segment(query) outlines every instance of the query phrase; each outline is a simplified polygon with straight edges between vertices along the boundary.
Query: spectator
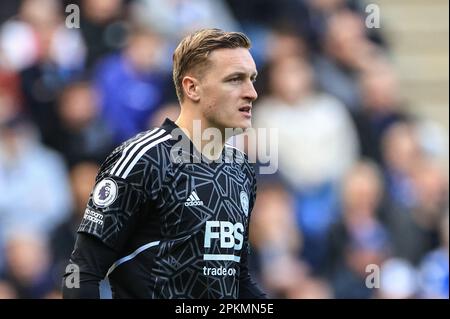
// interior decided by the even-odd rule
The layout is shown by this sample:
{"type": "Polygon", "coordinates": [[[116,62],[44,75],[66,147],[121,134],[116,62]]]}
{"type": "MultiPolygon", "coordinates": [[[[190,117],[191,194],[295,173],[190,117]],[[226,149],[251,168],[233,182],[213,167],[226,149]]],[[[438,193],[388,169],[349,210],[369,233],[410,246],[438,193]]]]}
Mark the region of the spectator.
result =
{"type": "Polygon", "coordinates": [[[380,164],[384,164],[381,153],[381,141],[384,134],[391,125],[403,121],[408,121],[409,117],[403,110],[399,94],[399,87],[397,77],[391,65],[386,62],[382,57],[378,59],[374,59],[370,66],[367,66],[360,74],[359,79],[361,90],[362,105],[351,112],[357,129],[361,148],[361,156],[369,158],[380,164]]]}
{"type": "Polygon", "coordinates": [[[188,1],[180,0],[173,0],[169,2],[162,0],[137,0],[132,4],[131,9],[132,15],[135,22],[145,26],[162,34],[166,37],[176,42],[185,35],[199,29],[213,26],[225,30],[239,30],[239,26],[230,11],[226,3],[222,0],[209,1],[207,0],[192,0],[188,1]]]}
{"type": "Polygon", "coordinates": [[[422,297],[427,298],[436,298],[449,299],[449,217],[448,212],[442,217],[440,225],[441,239],[441,245],[436,249],[427,254],[422,261],[420,268],[420,279],[422,297]]]}
{"type": "Polygon", "coordinates": [[[95,85],[99,94],[101,110],[101,116],[114,134],[114,143],[118,144],[144,130],[148,129],[147,125],[152,115],[164,101],[170,82],[170,77],[159,68],[160,58],[158,54],[163,41],[157,34],[147,29],[138,27],[130,33],[127,45],[123,52],[108,57],[100,63],[95,73],[95,85]]]}
{"type": "Polygon", "coordinates": [[[279,173],[293,192],[295,199],[296,221],[304,236],[305,242],[303,253],[308,262],[312,265],[313,269],[317,269],[325,256],[324,245],[324,240],[328,227],[337,217],[336,205],[337,201],[336,185],[356,159],[358,147],[355,132],[350,118],[344,106],[337,100],[329,95],[318,92],[314,86],[314,76],[313,69],[304,59],[294,56],[286,56],[285,58],[274,61],[269,71],[270,95],[260,101],[255,108],[255,126],[263,128],[279,127],[279,139],[278,147],[279,165],[279,173]]]}
{"type": "Polygon", "coordinates": [[[383,160],[385,164],[385,171],[388,197],[392,204],[400,209],[408,209],[413,207],[416,202],[416,195],[413,183],[413,177],[414,171],[422,159],[424,155],[420,147],[414,126],[410,123],[398,123],[391,126],[382,137],[382,144],[383,160]]]}
{"type": "Polygon", "coordinates": [[[298,253],[301,249],[302,243],[302,237],[299,231],[295,225],[294,205],[294,201],[292,197],[282,184],[278,183],[271,183],[271,187],[263,184],[258,188],[258,196],[254,210],[252,222],[251,242],[257,253],[261,282],[273,297],[287,297],[299,288],[298,287],[304,275],[305,267],[300,261],[298,257],[298,253]]]}
{"type": "Polygon", "coordinates": [[[71,205],[71,197],[69,192],[65,166],[60,156],[44,147],[34,136],[30,125],[20,118],[16,116],[0,124],[0,242],[6,238],[8,234],[18,227],[32,231],[47,234],[69,213],[71,205]]]}
{"type": "Polygon", "coordinates": [[[379,265],[391,254],[390,239],[387,231],[377,218],[377,211],[379,207],[382,193],[382,186],[381,177],[376,168],[373,164],[363,162],[355,165],[344,180],[342,198],[342,219],[333,225],[329,232],[327,253],[328,259],[326,263],[328,268],[327,275],[333,286],[336,298],[370,298],[374,296],[373,291],[366,286],[365,282],[367,265],[379,265]]]}
{"type": "Polygon", "coordinates": [[[88,159],[101,163],[114,148],[113,139],[113,135],[105,123],[100,117],[100,110],[97,97],[89,82],[77,82],[69,85],[64,89],[59,100],[58,113],[60,119],[59,132],[56,137],[58,141],[57,148],[65,158],[69,166],[71,166],[81,161],[88,159]]]}
{"type": "Polygon", "coordinates": [[[80,22],[82,36],[87,48],[86,65],[89,71],[102,57],[116,52],[124,46],[127,32],[127,28],[123,13],[125,9],[123,4],[124,0],[110,0],[106,1],[90,0],[82,0],[80,7],[81,11],[80,22]]]}
{"type": "Polygon", "coordinates": [[[392,209],[389,215],[385,216],[386,223],[392,235],[396,255],[405,259],[417,266],[428,252],[438,248],[439,244],[439,224],[441,220],[442,213],[446,208],[448,204],[448,181],[442,169],[434,162],[430,160],[423,160],[417,164],[411,176],[411,185],[415,199],[413,205],[408,208],[392,204],[392,209]]]}
{"type": "Polygon", "coordinates": [[[323,54],[315,56],[314,62],[317,73],[317,80],[320,87],[324,91],[337,97],[351,111],[361,106],[361,98],[357,82],[359,72],[366,66],[371,64],[373,58],[379,54],[379,50],[366,38],[365,33],[364,25],[361,17],[354,13],[348,10],[341,10],[332,14],[327,21],[326,33],[322,40],[323,54]]]}
{"type": "Polygon", "coordinates": [[[46,239],[37,233],[18,229],[14,229],[6,243],[6,267],[4,273],[0,274],[0,279],[10,284],[12,289],[11,293],[17,292],[17,298],[34,299],[40,299],[45,298],[53,292],[53,286],[51,280],[50,258],[46,239]]]}
{"type": "Polygon", "coordinates": [[[21,70],[20,74],[22,91],[24,98],[24,108],[39,130],[43,143],[48,146],[55,148],[57,143],[56,139],[58,118],[56,108],[57,96],[66,83],[79,76],[83,69],[85,48],[80,35],[76,29],[67,29],[63,23],[60,4],[57,0],[28,0],[23,2],[21,18],[32,28],[34,38],[30,42],[36,43],[36,56],[31,65],[21,70]]]}

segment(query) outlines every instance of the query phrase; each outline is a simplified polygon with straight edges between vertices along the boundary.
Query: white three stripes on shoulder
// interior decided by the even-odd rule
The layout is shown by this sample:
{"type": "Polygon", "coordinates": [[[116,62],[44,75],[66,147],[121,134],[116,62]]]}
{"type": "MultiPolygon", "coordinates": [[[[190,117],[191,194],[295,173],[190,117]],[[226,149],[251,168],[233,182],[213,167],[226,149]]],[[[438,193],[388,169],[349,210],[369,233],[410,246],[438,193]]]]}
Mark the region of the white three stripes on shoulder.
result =
{"type": "Polygon", "coordinates": [[[128,156],[132,156],[143,143],[144,145],[147,141],[151,140],[154,133],[158,131],[159,129],[160,128],[155,128],[155,129],[146,134],[129,145],[123,150],[120,158],[116,163],[111,171],[111,175],[118,175],[123,168],[126,164],[127,160],[125,158],[128,156]],[[137,148],[133,149],[136,145],[137,148]]]}
{"type": "Polygon", "coordinates": [[[145,153],[151,148],[158,144],[171,138],[172,136],[169,134],[162,136],[166,131],[162,129],[157,128],[140,138],[135,141],[129,145],[123,150],[120,159],[116,163],[111,171],[111,175],[118,176],[122,178],[126,178],[134,166],[145,153]],[[136,154],[142,146],[143,147],[140,152],[136,154]]]}
{"type": "Polygon", "coordinates": [[[173,137],[169,134],[168,134],[151,143],[142,149],[138,154],[132,161],[125,171],[120,177],[125,178],[126,178],[134,166],[138,161],[148,150],[156,145],[169,139],[173,137]]]}

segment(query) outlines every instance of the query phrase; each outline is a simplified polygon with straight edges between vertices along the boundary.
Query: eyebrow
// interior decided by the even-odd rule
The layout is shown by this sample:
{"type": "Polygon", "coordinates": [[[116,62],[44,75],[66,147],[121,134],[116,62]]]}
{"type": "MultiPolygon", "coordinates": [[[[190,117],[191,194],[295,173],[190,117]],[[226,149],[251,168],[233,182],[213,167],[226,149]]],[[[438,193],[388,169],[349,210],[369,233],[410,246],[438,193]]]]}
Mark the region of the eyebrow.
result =
{"type": "MultiPolygon", "coordinates": [[[[225,78],[231,78],[235,76],[244,77],[245,77],[249,74],[248,73],[240,71],[235,71],[237,72],[234,72],[226,76],[225,78]]],[[[250,78],[254,78],[253,79],[257,77],[258,73],[257,71],[253,73],[250,76],[250,78]]]]}

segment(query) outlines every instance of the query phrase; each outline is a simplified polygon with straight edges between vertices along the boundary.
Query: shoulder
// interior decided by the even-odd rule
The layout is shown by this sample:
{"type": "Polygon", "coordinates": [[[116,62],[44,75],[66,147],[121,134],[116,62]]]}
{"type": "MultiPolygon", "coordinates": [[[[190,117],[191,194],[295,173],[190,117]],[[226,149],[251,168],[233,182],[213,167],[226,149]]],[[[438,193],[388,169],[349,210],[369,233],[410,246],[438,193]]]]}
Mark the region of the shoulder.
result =
{"type": "Polygon", "coordinates": [[[232,154],[234,159],[238,161],[240,160],[245,162],[248,163],[248,155],[244,152],[238,148],[226,142],[224,146],[226,154],[232,154]]]}
{"type": "Polygon", "coordinates": [[[167,130],[158,127],[141,133],[128,140],[115,149],[103,165],[105,170],[111,176],[119,177],[125,179],[136,169],[146,168],[148,166],[165,166],[169,159],[170,148],[172,144],[171,140],[172,136],[167,130]]]}
{"type": "Polygon", "coordinates": [[[241,164],[241,169],[252,179],[254,178],[255,174],[254,163],[250,160],[248,155],[243,151],[236,147],[228,143],[224,143],[226,144],[224,145],[227,158],[232,158],[232,161],[241,164]]]}

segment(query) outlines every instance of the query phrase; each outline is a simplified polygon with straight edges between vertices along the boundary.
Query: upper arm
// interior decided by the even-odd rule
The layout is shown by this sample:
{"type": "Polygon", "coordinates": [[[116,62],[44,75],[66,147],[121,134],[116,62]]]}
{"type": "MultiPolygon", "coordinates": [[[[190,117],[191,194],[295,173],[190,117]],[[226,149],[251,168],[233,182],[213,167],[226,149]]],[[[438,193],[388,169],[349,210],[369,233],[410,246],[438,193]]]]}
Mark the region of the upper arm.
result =
{"type": "Polygon", "coordinates": [[[147,200],[147,196],[144,190],[140,187],[127,180],[108,175],[108,176],[99,179],[91,193],[85,212],[78,230],[79,233],[86,233],[98,238],[105,244],[111,248],[118,250],[123,246],[124,242],[134,228],[141,210],[144,206],[147,200]]]}
{"type": "Polygon", "coordinates": [[[158,128],[140,135],[123,146],[120,151],[112,154],[105,162],[96,179],[96,184],[90,196],[85,213],[78,231],[92,235],[100,239],[103,243],[119,252],[129,236],[133,231],[149,202],[155,200],[160,188],[163,163],[160,155],[161,149],[157,145],[170,138],[166,131],[158,128]]]}

